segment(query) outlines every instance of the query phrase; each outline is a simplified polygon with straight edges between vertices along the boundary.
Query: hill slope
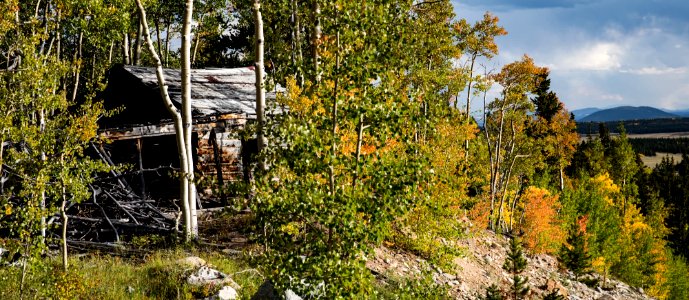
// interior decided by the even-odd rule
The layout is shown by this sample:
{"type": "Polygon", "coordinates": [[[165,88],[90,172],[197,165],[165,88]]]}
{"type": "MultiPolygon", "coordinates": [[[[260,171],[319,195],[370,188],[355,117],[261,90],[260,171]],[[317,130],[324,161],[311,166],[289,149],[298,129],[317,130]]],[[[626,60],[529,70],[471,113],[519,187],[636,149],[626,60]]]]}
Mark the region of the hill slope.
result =
{"type": "Polygon", "coordinates": [[[578,120],[582,122],[605,122],[614,121],[635,120],[650,119],[673,118],[677,118],[678,116],[652,107],[644,106],[637,107],[629,106],[622,106],[598,111],[578,120]]]}
{"type": "MultiPolygon", "coordinates": [[[[507,290],[511,279],[510,275],[502,269],[508,247],[509,241],[506,237],[487,230],[479,233],[472,237],[460,240],[457,245],[466,251],[464,256],[456,258],[453,262],[454,269],[441,269],[435,265],[432,277],[436,283],[448,286],[452,299],[470,300],[481,299],[489,285],[496,284],[503,291],[507,290]]],[[[640,290],[617,280],[608,278],[608,289],[592,288],[574,279],[574,275],[570,272],[561,270],[555,257],[543,254],[527,256],[528,265],[523,275],[529,277],[528,282],[531,288],[529,299],[540,299],[553,290],[559,289],[566,299],[582,300],[587,299],[630,299],[635,300],[652,299],[640,290]]],[[[367,263],[367,267],[373,271],[381,281],[387,278],[408,278],[422,273],[424,260],[414,254],[394,249],[380,247],[375,250],[375,254],[367,263]]],[[[594,273],[593,277],[602,281],[602,276],[594,273]]]]}
{"type": "Polygon", "coordinates": [[[574,114],[576,122],[596,112],[601,111],[601,109],[597,108],[584,108],[580,109],[572,110],[571,113],[574,114]]]}

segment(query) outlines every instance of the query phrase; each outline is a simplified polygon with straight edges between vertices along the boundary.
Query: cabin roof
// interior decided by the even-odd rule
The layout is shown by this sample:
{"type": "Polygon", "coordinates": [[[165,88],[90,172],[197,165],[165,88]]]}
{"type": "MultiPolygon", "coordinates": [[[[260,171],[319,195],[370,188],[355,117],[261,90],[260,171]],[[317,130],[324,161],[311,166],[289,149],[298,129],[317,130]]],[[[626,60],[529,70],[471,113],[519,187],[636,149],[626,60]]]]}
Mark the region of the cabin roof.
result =
{"type": "MultiPolygon", "coordinates": [[[[192,107],[194,115],[212,115],[232,113],[246,114],[250,118],[255,118],[255,101],[256,93],[255,82],[256,78],[253,66],[238,68],[196,69],[191,69],[192,97],[192,107]]],[[[163,69],[170,99],[180,108],[181,102],[181,75],[180,70],[170,69],[163,69]]],[[[133,66],[123,66],[124,70],[131,74],[147,86],[157,90],[159,86],[154,68],[133,66]]],[[[266,92],[266,98],[275,98],[275,92],[266,92]]]]}

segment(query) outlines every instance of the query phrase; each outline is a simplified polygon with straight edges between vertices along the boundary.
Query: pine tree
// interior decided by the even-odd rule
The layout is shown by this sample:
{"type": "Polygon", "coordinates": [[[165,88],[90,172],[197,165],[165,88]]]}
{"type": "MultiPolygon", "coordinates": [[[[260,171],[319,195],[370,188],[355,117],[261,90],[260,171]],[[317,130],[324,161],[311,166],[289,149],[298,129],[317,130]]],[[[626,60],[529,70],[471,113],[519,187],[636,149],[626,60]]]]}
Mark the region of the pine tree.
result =
{"type": "Polygon", "coordinates": [[[502,300],[504,299],[501,292],[497,286],[498,285],[493,284],[487,288],[486,291],[485,297],[482,298],[485,300],[502,300]]]}
{"type": "Polygon", "coordinates": [[[527,284],[528,278],[519,275],[526,269],[527,263],[526,259],[523,254],[523,250],[521,240],[517,237],[513,237],[510,242],[510,247],[508,251],[506,260],[503,266],[503,268],[513,276],[513,283],[510,288],[510,292],[514,299],[524,299],[524,296],[528,293],[529,289],[527,284]]]}
{"type": "Polygon", "coordinates": [[[564,244],[562,245],[560,257],[560,262],[575,274],[575,279],[578,280],[579,276],[589,273],[591,265],[591,257],[586,248],[585,231],[577,230],[577,232],[572,234],[568,237],[567,242],[571,247],[568,247],[564,244]]]}
{"type": "Polygon", "coordinates": [[[565,300],[565,297],[563,296],[559,293],[559,289],[556,289],[551,292],[545,295],[543,299],[544,300],[565,300]]]}

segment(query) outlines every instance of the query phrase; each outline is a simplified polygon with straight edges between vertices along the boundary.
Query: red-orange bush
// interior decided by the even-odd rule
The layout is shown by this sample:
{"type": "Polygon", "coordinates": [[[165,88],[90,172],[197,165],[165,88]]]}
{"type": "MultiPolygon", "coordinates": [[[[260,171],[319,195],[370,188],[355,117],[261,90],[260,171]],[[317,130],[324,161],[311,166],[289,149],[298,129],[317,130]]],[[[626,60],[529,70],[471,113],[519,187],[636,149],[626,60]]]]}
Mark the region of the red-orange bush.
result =
{"type": "Polygon", "coordinates": [[[530,249],[535,253],[553,253],[557,251],[564,240],[566,235],[562,229],[557,218],[557,212],[560,207],[559,199],[558,195],[551,195],[547,190],[531,186],[525,191],[521,197],[522,202],[524,206],[524,218],[521,227],[524,233],[523,240],[526,247],[530,249]]]}

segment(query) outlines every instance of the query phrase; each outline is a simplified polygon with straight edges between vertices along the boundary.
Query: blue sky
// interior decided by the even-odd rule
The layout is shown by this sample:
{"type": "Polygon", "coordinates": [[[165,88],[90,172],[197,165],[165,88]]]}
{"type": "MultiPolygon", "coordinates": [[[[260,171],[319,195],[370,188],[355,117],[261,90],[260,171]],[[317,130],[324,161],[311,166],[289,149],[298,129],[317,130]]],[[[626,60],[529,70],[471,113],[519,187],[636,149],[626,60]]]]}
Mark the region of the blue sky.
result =
{"type": "Polygon", "coordinates": [[[569,110],[590,107],[604,108],[625,105],[639,106],[644,105],[667,109],[689,109],[689,0],[460,0],[452,0],[458,18],[465,18],[472,23],[480,19],[487,10],[500,17],[500,23],[510,34],[497,40],[501,53],[488,64],[497,70],[504,64],[517,60],[525,53],[533,57],[537,64],[551,68],[552,87],[569,110]]]}

